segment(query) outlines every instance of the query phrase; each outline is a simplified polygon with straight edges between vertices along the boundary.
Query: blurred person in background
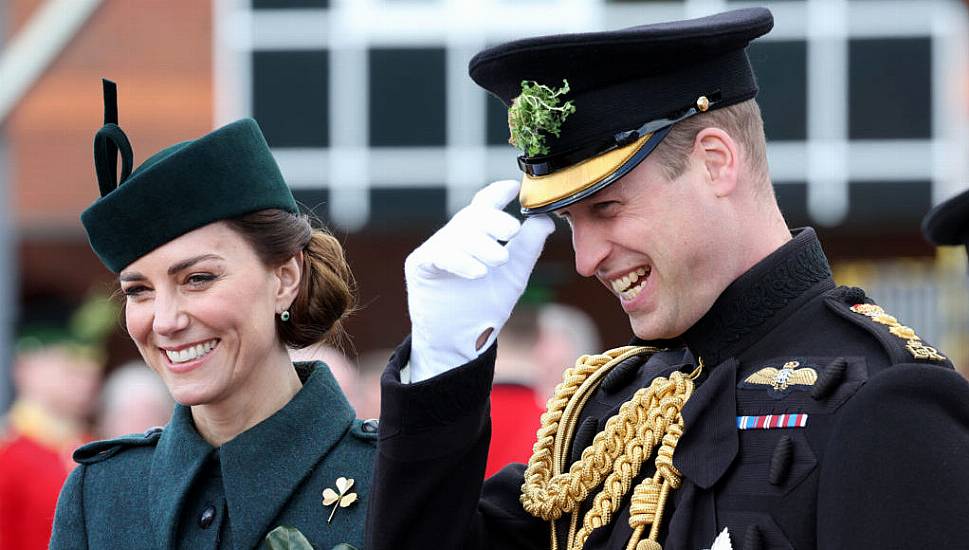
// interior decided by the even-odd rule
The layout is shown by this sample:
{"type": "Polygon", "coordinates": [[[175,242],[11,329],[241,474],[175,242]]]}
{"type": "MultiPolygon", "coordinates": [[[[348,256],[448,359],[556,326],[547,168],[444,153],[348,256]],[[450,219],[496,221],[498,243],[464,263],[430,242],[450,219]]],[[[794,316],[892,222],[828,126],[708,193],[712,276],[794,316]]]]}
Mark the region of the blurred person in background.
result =
{"type": "Polygon", "coordinates": [[[352,360],[344,353],[334,346],[326,344],[318,344],[301,349],[290,349],[289,354],[292,361],[297,362],[321,362],[327,366],[348,400],[355,410],[357,417],[367,418],[360,413],[358,406],[358,390],[359,378],[357,369],[352,360]]]}
{"type": "Polygon", "coordinates": [[[81,216],[94,252],[120,280],[127,331],[147,364],[160,377],[178,404],[165,428],[86,445],[73,454],[79,465],[64,484],[57,507],[50,548],[248,548],[285,540],[293,547],[328,549],[344,543],[361,547],[376,435],[362,426],[328,368],[322,363],[293,363],[286,351],[340,338],[343,320],[355,306],[355,286],[340,243],[301,214],[255,120],[241,119],[197,139],[173,145],[148,158],[134,172],[131,143],[118,125],[117,87],[105,80],[105,125],[95,135],[95,162],[100,196],[81,216]]]}
{"type": "Polygon", "coordinates": [[[526,461],[530,455],[540,423],[540,418],[544,410],[542,396],[536,392],[535,385],[538,372],[536,347],[539,337],[538,310],[531,305],[519,307],[509,318],[502,338],[498,343],[491,397],[491,416],[492,432],[485,473],[488,477],[510,463],[526,461]]]}
{"type": "Polygon", "coordinates": [[[109,439],[128,434],[141,434],[152,428],[162,426],[170,419],[173,403],[163,382],[141,361],[130,361],[111,371],[104,384],[101,394],[101,405],[95,425],[95,435],[101,439],[109,439]]]}
{"type": "Polygon", "coordinates": [[[358,411],[360,418],[375,419],[379,417],[380,411],[380,379],[386,366],[388,358],[393,354],[393,349],[376,349],[361,354],[358,358],[359,373],[358,390],[358,411]]]}
{"type": "Polygon", "coordinates": [[[928,241],[938,246],[956,246],[961,245],[965,247],[969,256],[969,190],[966,190],[941,203],[928,212],[923,220],[922,227],[923,234],[928,241]]]}
{"type": "MultiPolygon", "coordinates": [[[[28,320],[21,331],[13,364],[14,403],[0,429],[0,548],[26,550],[48,548],[56,502],[61,487],[74,465],[70,455],[80,445],[90,440],[90,423],[102,377],[103,355],[99,337],[107,334],[116,321],[112,311],[101,317],[100,326],[84,312],[92,310],[89,302],[65,322],[44,320],[36,323],[28,320]],[[77,332],[77,319],[92,321],[77,332]]],[[[25,318],[46,308],[40,301],[31,301],[26,305],[25,318]]]]}
{"type": "Polygon", "coordinates": [[[547,303],[539,307],[538,316],[538,339],[535,345],[536,378],[535,387],[543,406],[545,400],[552,395],[555,386],[561,382],[563,367],[573,364],[577,358],[584,354],[592,354],[601,349],[601,345],[598,330],[592,318],[585,312],[573,306],[559,303],[547,303]]]}

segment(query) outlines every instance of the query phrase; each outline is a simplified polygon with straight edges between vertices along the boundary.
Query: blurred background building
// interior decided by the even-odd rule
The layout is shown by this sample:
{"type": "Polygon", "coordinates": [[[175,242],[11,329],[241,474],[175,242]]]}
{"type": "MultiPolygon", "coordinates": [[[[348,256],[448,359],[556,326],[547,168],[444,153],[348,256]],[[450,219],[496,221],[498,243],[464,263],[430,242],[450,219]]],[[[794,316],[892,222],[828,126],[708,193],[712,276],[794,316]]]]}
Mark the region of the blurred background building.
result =
{"type": "MultiPolygon", "coordinates": [[[[18,315],[40,297],[58,296],[67,304],[78,302],[91,288],[112,290],[114,281],[90,250],[77,216],[98,194],[91,157],[93,133],[102,125],[101,76],[119,83],[120,123],[131,138],[137,164],[165,145],[200,135],[235,118],[252,115],[259,121],[298,200],[318,214],[344,242],[359,283],[363,309],[348,325],[357,355],[394,346],[408,331],[402,266],[405,255],[489,180],[519,177],[502,105],[476,87],[467,76],[467,62],[480,48],[535,34],[590,31],[700,15],[749,4],[731,1],[477,0],[0,0],[0,359],[0,411],[11,401],[10,358],[18,315]]],[[[790,225],[815,225],[842,283],[864,286],[885,308],[963,365],[969,365],[969,288],[963,250],[936,251],[921,239],[918,221],[932,205],[969,185],[969,7],[960,0],[780,0],[765,3],[775,13],[776,29],[749,49],[760,81],[772,173],[780,203],[790,225]]],[[[604,346],[623,345],[631,335],[625,316],[599,284],[574,274],[568,230],[554,234],[532,280],[545,301],[571,305],[592,315],[604,346]]],[[[138,356],[120,329],[109,344],[108,369],[138,356]]]]}

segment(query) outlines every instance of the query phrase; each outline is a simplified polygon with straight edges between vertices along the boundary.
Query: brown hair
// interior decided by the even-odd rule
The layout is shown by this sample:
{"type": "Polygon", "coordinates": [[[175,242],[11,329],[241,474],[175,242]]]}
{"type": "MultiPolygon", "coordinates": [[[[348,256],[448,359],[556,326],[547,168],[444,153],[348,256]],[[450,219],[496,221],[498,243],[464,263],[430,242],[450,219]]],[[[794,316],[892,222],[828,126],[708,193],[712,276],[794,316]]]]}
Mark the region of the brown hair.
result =
{"type": "MultiPolygon", "coordinates": [[[[701,113],[677,123],[659,145],[653,154],[657,155],[668,179],[672,180],[682,175],[686,167],[688,157],[693,148],[697,133],[706,128],[715,127],[723,130],[739,143],[747,163],[749,174],[755,181],[769,182],[766,149],[766,143],[761,112],[755,100],[751,99],[737,104],[701,113]]],[[[770,191],[769,183],[765,187],[770,191]]]]}
{"type": "Polygon", "coordinates": [[[322,342],[338,345],[346,338],[342,322],[356,307],[355,282],[339,241],[325,229],[314,228],[309,217],[304,214],[295,215],[279,209],[267,209],[224,221],[247,240],[265,265],[273,268],[280,265],[302,251],[302,274],[297,295],[289,310],[291,317],[287,322],[276,320],[277,334],[286,346],[298,349],[322,342]]]}

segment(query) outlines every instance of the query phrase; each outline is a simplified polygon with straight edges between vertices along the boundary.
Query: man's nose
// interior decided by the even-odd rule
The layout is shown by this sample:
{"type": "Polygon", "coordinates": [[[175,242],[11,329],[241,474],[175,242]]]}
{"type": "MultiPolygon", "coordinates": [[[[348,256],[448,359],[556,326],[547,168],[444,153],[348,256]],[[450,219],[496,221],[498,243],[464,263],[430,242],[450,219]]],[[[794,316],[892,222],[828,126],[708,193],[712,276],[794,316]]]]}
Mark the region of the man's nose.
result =
{"type": "Polygon", "coordinates": [[[584,277],[590,277],[595,275],[598,268],[609,255],[609,243],[595,228],[583,223],[572,223],[572,239],[575,256],[575,267],[577,272],[584,277]]]}

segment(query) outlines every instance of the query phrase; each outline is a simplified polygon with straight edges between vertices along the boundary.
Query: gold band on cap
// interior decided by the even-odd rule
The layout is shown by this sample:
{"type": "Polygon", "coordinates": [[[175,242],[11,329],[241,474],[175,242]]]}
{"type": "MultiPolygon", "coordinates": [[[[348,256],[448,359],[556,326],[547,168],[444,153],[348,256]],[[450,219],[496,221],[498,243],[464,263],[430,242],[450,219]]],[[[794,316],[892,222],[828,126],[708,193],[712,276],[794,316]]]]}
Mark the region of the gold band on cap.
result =
{"type": "Polygon", "coordinates": [[[633,157],[650,139],[654,134],[649,133],[627,146],[616,149],[544,176],[531,176],[523,174],[519,200],[522,207],[528,209],[540,208],[581,192],[606,179],[633,157]]]}

